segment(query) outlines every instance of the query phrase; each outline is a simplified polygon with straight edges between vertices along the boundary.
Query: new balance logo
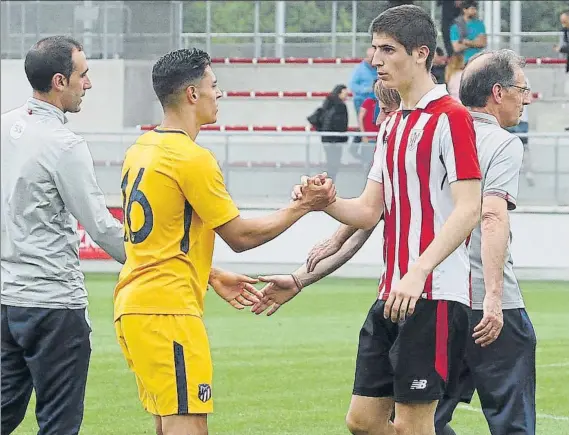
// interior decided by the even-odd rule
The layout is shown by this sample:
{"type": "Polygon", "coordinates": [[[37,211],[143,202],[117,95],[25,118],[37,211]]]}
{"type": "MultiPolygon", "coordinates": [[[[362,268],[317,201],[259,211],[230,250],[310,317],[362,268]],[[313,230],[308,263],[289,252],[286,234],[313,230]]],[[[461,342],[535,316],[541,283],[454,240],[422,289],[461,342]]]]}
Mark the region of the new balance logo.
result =
{"type": "Polygon", "coordinates": [[[412,390],[421,390],[426,388],[427,384],[427,380],[414,380],[411,385],[410,388],[412,390]]]}

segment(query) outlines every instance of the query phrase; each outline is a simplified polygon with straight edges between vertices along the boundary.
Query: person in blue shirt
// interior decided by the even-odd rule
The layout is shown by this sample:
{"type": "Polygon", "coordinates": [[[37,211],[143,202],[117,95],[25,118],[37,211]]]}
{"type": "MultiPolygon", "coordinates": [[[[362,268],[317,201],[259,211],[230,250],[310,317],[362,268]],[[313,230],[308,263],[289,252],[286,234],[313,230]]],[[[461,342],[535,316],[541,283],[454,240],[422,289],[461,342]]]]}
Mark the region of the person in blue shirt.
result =
{"type": "Polygon", "coordinates": [[[371,61],[374,51],[373,47],[369,47],[366,52],[366,58],[359,64],[355,68],[349,83],[349,87],[353,94],[353,98],[356,114],[359,114],[359,110],[363,102],[368,98],[374,98],[373,85],[378,76],[375,68],[371,65],[371,61]]]}
{"type": "MultiPolygon", "coordinates": [[[[349,82],[349,88],[352,92],[354,105],[356,113],[356,117],[358,117],[360,109],[364,101],[368,98],[374,98],[373,85],[378,76],[376,70],[371,63],[374,53],[374,47],[369,47],[366,52],[366,58],[355,67],[349,82]]],[[[354,137],[354,143],[358,145],[361,141],[361,137],[354,137]]],[[[353,154],[357,153],[356,149],[351,148],[350,151],[353,154]]]]}
{"type": "Polygon", "coordinates": [[[456,21],[452,26],[450,30],[450,39],[455,53],[463,53],[465,65],[471,57],[486,48],[487,44],[486,29],[483,21],[477,19],[477,12],[478,2],[473,0],[466,0],[462,2],[462,16],[458,17],[456,21]]]}

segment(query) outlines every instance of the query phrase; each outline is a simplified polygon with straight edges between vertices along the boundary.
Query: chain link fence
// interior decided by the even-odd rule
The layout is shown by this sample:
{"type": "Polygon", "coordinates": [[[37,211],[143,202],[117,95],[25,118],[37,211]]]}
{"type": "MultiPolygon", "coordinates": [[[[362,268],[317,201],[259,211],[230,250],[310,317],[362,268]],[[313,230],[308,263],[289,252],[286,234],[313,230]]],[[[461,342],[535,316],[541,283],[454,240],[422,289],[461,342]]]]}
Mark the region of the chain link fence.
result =
{"type": "MultiPolygon", "coordinates": [[[[372,19],[389,6],[389,1],[190,1],[2,1],[1,6],[1,58],[23,58],[31,45],[43,37],[55,34],[70,34],[84,43],[87,55],[91,58],[151,59],[171,49],[190,46],[196,46],[207,50],[213,57],[359,57],[369,44],[368,28],[372,19]]],[[[569,7],[566,1],[514,2],[504,1],[499,2],[481,1],[480,6],[480,18],[485,20],[492,47],[514,47],[527,57],[556,57],[553,47],[560,39],[559,13],[569,7]],[[521,18],[511,20],[517,2],[521,18]],[[487,21],[491,10],[493,21],[487,21]]],[[[430,12],[440,29],[442,2],[425,0],[412,2],[430,12]]]]}

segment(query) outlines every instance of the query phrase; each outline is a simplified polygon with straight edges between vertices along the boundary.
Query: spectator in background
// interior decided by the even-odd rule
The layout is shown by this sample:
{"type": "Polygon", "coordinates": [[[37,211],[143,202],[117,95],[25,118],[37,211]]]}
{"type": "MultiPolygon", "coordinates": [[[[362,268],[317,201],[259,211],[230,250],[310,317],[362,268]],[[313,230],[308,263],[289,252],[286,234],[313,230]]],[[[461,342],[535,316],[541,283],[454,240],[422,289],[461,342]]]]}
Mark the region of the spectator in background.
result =
{"type": "MultiPolygon", "coordinates": [[[[347,108],[345,101],[348,95],[348,90],[345,85],[340,84],[335,86],[331,93],[327,96],[323,104],[321,114],[321,131],[328,132],[346,132],[348,129],[348,115],[347,108]]],[[[348,136],[323,136],[321,141],[325,144],[324,148],[326,155],[327,165],[326,169],[330,178],[336,181],[336,177],[338,173],[342,156],[343,146],[348,140],[348,136]]]]}
{"type": "Polygon", "coordinates": [[[559,53],[566,54],[567,60],[566,68],[566,72],[569,72],[569,9],[560,14],[560,20],[562,27],[562,34],[561,41],[560,45],[555,46],[555,50],[559,53]]]}
{"type": "MultiPolygon", "coordinates": [[[[569,73],[569,9],[560,14],[560,20],[562,27],[561,45],[555,46],[555,50],[559,53],[566,54],[566,72],[569,73]]],[[[567,83],[565,90],[565,94],[569,96],[569,80],[567,83]]],[[[569,125],[564,129],[569,132],[569,125]]]]}
{"type": "Polygon", "coordinates": [[[431,70],[432,75],[436,78],[436,82],[439,84],[445,83],[445,74],[446,60],[443,49],[437,46],[435,53],[431,70]]]}
{"type": "Polygon", "coordinates": [[[460,83],[461,78],[464,67],[464,59],[463,55],[459,53],[456,53],[451,56],[445,69],[445,81],[449,95],[456,99],[458,101],[460,101],[459,95],[460,83]]]}
{"type": "MultiPolygon", "coordinates": [[[[373,88],[373,84],[377,77],[377,70],[370,64],[374,54],[374,49],[370,46],[366,52],[366,57],[354,70],[349,83],[349,87],[353,94],[353,100],[356,113],[358,117],[360,108],[365,99],[374,97],[373,88]]],[[[353,139],[355,143],[361,142],[361,138],[357,137],[353,139]]]]}
{"type": "MultiPolygon", "coordinates": [[[[534,186],[534,177],[532,169],[532,164],[527,135],[520,138],[524,148],[524,155],[522,171],[529,186],[534,186]]],[[[518,125],[511,127],[505,129],[514,134],[527,134],[529,130],[529,122],[528,105],[532,103],[533,99],[531,92],[530,92],[527,98],[527,104],[525,105],[518,125]]],[[[530,82],[526,75],[526,86],[530,89],[530,82]]]]}
{"type": "Polygon", "coordinates": [[[376,134],[375,136],[362,136],[362,145],[361,145],[359,157],[363,164],[367,166],[371,165],[372,160],[375,147],[377,133],[379,132],[379,128],[376,123],[380,112],[380,105],[376,97],[377,92],[376,91],[378,80],[376,79],[373,86],[374,92],[374,98],[366,98],[362,104],[358,116],[358,123],[361,132],[368,133],[372,132],[376,134]]]}
{"type": "MultiPolygon", "coordinates": [[[[462,0],[438,0],[438,3],[441,7],[441,13],[442,17],[441,22],[441,30],[443,38],[445,48],[447,56],[451,56],[454,52],[450,37],[450,30],[456,19],[460,16],[461,12],[461,8],[462,0]]],[[[443,83],[441,80],[439,83],[443,83]]]]}
{"type": "Polygon", "coordinates": [[[451,27],[450,32],[450,38],[452,43],[453,49],[455,53],[462,53],[464,58],[465,65],[471,57],[484,49],[487,45],[486,29],[484,23],[477,18],[477,12],[478,2],[474,0],[464,0],[462,3],[462,14],[451,27]]]}
{"type": "Polygon", "coordinates": [[[414,2],[411,0],[388,0],[387,9],[398,6],[405,5],[413,5],[414,2]]]}

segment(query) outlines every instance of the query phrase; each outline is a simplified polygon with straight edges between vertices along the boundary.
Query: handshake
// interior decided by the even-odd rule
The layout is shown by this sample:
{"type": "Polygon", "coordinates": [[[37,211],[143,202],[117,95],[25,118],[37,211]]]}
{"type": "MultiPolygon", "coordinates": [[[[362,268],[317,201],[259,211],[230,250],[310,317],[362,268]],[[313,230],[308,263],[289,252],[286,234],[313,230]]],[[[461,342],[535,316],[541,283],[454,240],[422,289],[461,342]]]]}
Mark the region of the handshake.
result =
{"type": "Polygon", "coordinates": [[[260,314],[269,308],[267,315],[271,315],[278,310],[282,304],[286,303],[300,292],[302,285],[294,275],[261,276],[257,278],[253,278],[243,275],[217,269],[212,269],[210,276],[209,283],[218,295],[236,309],[242,310],[246,307],[251,307],[251,311],[256,314],[260,314]],[[267,284],[259,291],[253,285],[259,282],[266,282],[267,284]]]}
{"type": "Polygon", "coordinates": [[[331,179],[327,177],[327,173],[325,172],[311,177],[305,176],[301,177],[301,181],[300,184],[294,186],[291,195],[293,201],[298,201],[298,205],[305,206],[308,211],[319,211],[323,210],[331,204],[335,202],[336,198],[336,188],[331,179]]]}
{"type": "MultiPolygon", "coordinates": [[[[251,307],[251,311],[256,314],[260,314],[269,308],[268,315],[272,314],[283,304],[287,302],[299,293],[303,285],[294,275],[261,276],[257,278],[253,278],[243,275],[212,268],[209,278],[209,283],[219,296],[235,308],[241,310],[247,307],[251,307]],[[253,286],[259,282],[268,283],[259,291],[253,286]]],[[[294,186],[291,195],[294,208],[298,207],[303,213],[324,210],[336,201],[336,187],[325,172],[311,177],[303,176],[300,183],[294,186]]]]}

